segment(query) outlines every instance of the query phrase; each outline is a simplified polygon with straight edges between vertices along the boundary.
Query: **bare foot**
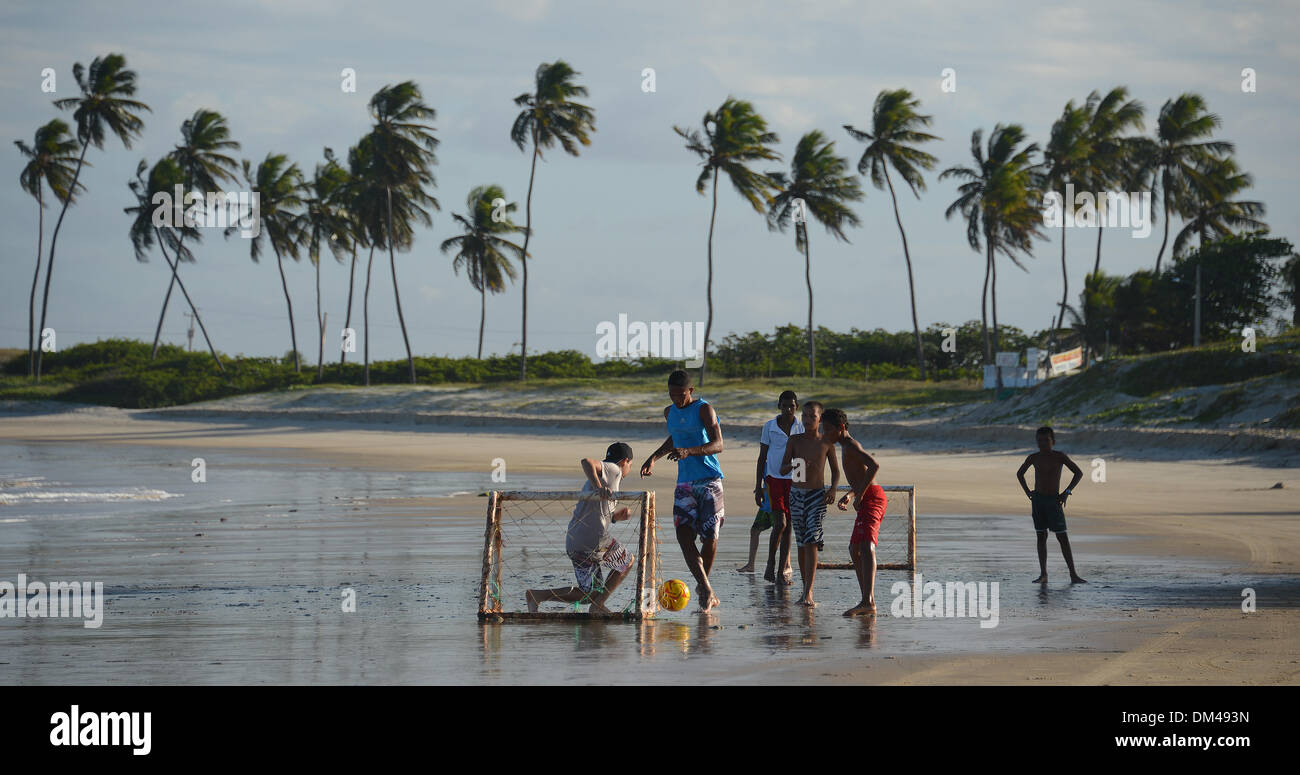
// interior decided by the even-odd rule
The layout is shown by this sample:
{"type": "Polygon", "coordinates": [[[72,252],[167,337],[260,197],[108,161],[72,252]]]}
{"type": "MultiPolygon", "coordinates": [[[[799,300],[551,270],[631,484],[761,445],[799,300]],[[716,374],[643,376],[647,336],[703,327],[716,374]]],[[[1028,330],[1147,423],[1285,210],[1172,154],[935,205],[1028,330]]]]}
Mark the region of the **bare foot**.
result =
{"type": "Polygon", "coordinates": [[[1074,584],[1083,583],[1087,583],[1087,581],[1081,577],[1077,575],[1072,575],[1071,579],[1071,583],[1074,584]]]}
{"type": "Polygon", "coordinates": [[[738,568],[737,567],[737,572],[744,573],[754,573],[754,568],[753,563],[748,563],[738,568]]]}
{"type": "Polygon", "coordinates": [[[720,602],[713,593],[711,587],[707,588],[702,584],[697,584],[696,591],[696,596],[699,603],[701,613],[719,605],[720,602]]]}
{"type": "Polygon", "coordinates": [[[538,601],[532,590],[528,590],[526,593],[526,599],[529,612],[537,612],[539,607],[538,601]]]}
{"type": "Polygon", "coordinates": [[[770,582],[774,582],[775,578],[771,566],[767,566],[763,576],[764,579],[770,582]]]}
{"type": "Polygon", "coordinates": [[[874,603],[866,602],[862,602],[847,611],[842,615],[847,617],[864,616],[874,616],[876,612],[876,608],[874,603]]]}
{"type": "Polygon", "coordinates": [[[782,575],[784,585],[789,585],[793,584],[793,572],[791,568],[786,568],[782,575]]]}
{"type": "Polygon", "coordinates": [[[1030,583],[1037,583],[1046,584],[1048,581],[1048,576],[1044,573],[1030,583]]]}
{"type": "Polygon", "coordinates": [[[708,599],[707,603],[703,608],[704,611],[708,611],[720,605],[720,600],[715,596],[711,594],[708,599]]]}
{"type": "Polygon", "coordinates": [[[800,598],[799,604],[803,605],[810,608],[814,608],[818,606],[816,602],[807,597],[800,598]]]}

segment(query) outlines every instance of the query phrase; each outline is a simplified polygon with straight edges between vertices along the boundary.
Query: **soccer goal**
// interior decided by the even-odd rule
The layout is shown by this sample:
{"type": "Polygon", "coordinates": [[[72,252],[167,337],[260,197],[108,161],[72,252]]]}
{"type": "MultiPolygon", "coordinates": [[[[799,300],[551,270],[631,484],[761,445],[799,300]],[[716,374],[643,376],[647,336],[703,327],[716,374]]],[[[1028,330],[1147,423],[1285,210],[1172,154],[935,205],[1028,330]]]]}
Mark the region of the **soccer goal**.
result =
{"type": "MultiPolygon", "coordinates": [[[[877,550],[877,568],[881,570],[915,570],[917,566],[916,537],[916,491],[913,485],[883,485],[887,499],[886,511],[878,531],[877,550]]],[[[849,550],[849,542],[857,513],[850,504],[849,511],[840,511],[835,504],[828,506],[827,515],[823,523],[824,548],[819,554],[818,569],[854,569],[849,550]]],[[[837,499],[852,489],[841,485],[837,499]]]]}
{"type": "MultiPolygon", "coordinates": [[[[576,507],[583,501],[596,500],[600,496],[574,491],[489,491],[478,615],[480,619],[636,619],[652,616],[658,608],[657,593],[661,569],[654,491],[615,492],[616,508],[629,507],[629,519],[610,524],[610,533],[632,557],[633,565],[624,581],[611,593],[604,605],[611,613],[588,613],[586,601],[575,603],[544,602],[537,612],[529,612],[526,595],[529,589],[553,589],[577,586],[573,564],[566,552],[567,531],[576,507]]],[[[598,586],[608,580],[609,570],[604,568],[598,586]]]]}

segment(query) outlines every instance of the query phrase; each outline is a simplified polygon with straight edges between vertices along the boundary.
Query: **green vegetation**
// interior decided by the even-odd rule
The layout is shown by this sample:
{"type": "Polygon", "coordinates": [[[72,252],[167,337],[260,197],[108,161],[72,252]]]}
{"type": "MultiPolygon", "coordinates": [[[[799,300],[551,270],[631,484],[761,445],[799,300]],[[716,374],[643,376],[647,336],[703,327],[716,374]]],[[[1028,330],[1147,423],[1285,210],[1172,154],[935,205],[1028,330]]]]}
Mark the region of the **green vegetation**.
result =
{"type": "MultiPolygon", "coordinates": [[[[47,379],[35,386],[25,377],[27,366],[25,351],[8,350],[9,360],[0,371],[0,399],[51,399],[134,408],[156,408],[273,390],[360,386],[365,378],[362,364],[326,364],[320,382],[312,374],[296,371],[292,354],[280,359],[224,356],[226,374],[218,373],[208,353],[187,352],[173,344],[160,346],[156,360],[150,360],[151,345],[133,340],[107,340],[45,355],[47,379]]],[[[530,366],[536,381],[517,383],[518,355],[477,358],[415,357],[414,362],[420,384],[492,385],[495,390],[516,391],[589,387],[604,392],[663,392],[665,375],[679,364],[661,360],[591,362],[586,356],[573,350],[530,355],[530,366]]],[[[774,396],[787,387],[828,402],[876,408],[903,408],[972,401],[982,398],[980,387],[975,381],[955,380],[939,383],[920,383],[902,379],[874,380],[868,384],[852,379],[764,378],[732,377],[712,381],[708,390],[749,391],[759,396],[774,396]]],[[[408,361],[371,362],[371,381],[376,384],[409,384],[408,361]]]]}

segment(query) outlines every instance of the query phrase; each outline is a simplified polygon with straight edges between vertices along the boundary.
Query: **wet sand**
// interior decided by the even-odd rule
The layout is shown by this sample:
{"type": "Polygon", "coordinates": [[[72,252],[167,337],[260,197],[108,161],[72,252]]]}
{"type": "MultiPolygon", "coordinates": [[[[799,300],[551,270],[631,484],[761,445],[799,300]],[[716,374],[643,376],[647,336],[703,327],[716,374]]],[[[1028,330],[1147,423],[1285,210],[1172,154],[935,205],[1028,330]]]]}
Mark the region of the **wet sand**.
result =
{"type": "MultiPolygon", "coordinates": [[[[93,632],[70,620],[0,619],[0,681],[7,683],[642,683],[683,680],[708,683],[1297,683],[1300,679],[1300,519],[1291,470],[1209,460],[1158,462],[1107,456],[1107,482],[1085,481],[1067,509],[1077,562],[1089,585],[1070,586],[1054,539],[1049,546],[1049,585],[1029,584],[1036,571],[1032,529],[1013,475],[1024,453],[946,455],[880,449],[883,481],[918,486],[920,564],[925,580],[999,582],[999,626],[981,629],[977,619],[907,618],[890,615],[891,585],[905,575],[881,572],[876,621],[839,617],[858,595],[850,573],[822,572],[816,595],[823,606],[810,612],[757,577],[736,574],[748,546],[754,445],[731,441],[722,459],[728,478],[728,519],[713,576],[723,606],[714,614],[666,613],[646,623],[479,623],[473,617],[483,529],[483,498],[459,494],[489,488],[494,458],[506,461],[509,487],[574,487],[577,458],[598,454],[611,439],[574,433],[420,430],[319,423],[161,421],[94,411],[0,418],[1,473],[39,474],[72,490],[158,490],[183,497],[101,504],[0,504],[0,578],[101,579],[109,600],[103,628],[93,632]],[[208,483],[190,483],[191,458],[207,460],[208,483]],[[344,587],[356,590],[357,612],[342,613],[339,600],[344,587]],[[1258,611],[1242,613],[1241,590],[1255,589],[1258,611]],[[1266,489],[1280,479],[1289,489],[1266,489]]],[[[689,578],[671,535],[663,534],[665,575],[689,578]]],[[[647,484],[667,503],[675,467],[663,460],[647,484]]],[[[626,438],[640,458],[663,438],[626,438]]],[[[1060,444],[1089,472],[1088,451],[1073,450],[1064,435],[1060,444]]]]}

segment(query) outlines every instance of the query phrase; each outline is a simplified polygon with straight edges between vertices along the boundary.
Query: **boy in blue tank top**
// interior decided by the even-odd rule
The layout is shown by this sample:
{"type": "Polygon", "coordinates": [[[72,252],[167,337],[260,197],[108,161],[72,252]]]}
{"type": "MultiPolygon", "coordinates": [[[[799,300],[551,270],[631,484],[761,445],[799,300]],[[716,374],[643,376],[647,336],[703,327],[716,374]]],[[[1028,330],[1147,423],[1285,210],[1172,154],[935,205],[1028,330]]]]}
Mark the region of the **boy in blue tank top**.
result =
{"type": "Polygon", "coordinates": [[[708,580],[717,550],[717,542],[724,517],[723,474],[715,456],[723,450],[722,434],[714,408],[702,399],[694,398],[692,380],[686,371],[676,370],[670,376],[668,381],[671,404],[663,410],[669,433],[668,439],[644,462],[640,472],[642,477],[651,476],[656,459],[666,456],[679,464],[673,511],[677,538],[687,565],[697,582],[696,593],[701,609],[706,611],[720,604],[708,580]]]}

